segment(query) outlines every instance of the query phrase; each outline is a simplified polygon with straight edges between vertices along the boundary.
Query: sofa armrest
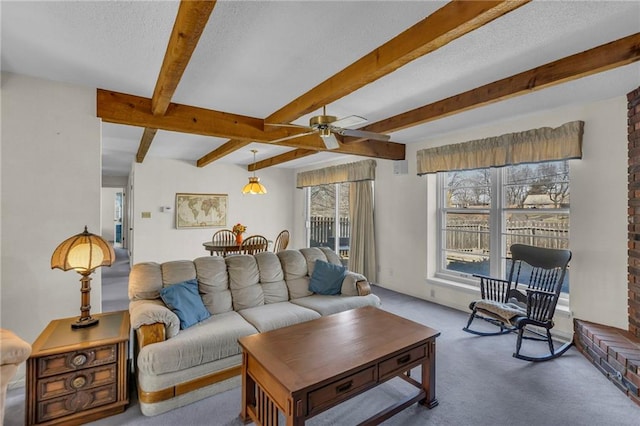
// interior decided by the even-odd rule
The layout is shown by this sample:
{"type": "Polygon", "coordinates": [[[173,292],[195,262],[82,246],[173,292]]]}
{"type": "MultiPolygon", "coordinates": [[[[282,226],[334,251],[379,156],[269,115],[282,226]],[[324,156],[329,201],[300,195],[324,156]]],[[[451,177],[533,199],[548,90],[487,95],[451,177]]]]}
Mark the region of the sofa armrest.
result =
{"type": "Polygon", "coordinates": [[[365,296],[371,294],[371,288],[369,282],[366,280],[361,280],[356,282],[356,286],[358,293],[359,296],[365,296]]]}
{"type": "Polygon", "coordinates": [[[341,290],[341,294],[345,296],[363,296],[367,295],[371,293],[371,289],[369,285],[368,280],[362,275],[351,271],[347,271],[347,273],[343,281],[341,290]]]}
{"type": "MultiPolygon", "coordinates": [[[[132,328],[137,331],[143,326],[159,323],[163,325],[166,330],[162,333],[165,339],[171,338],[179,333],[180,329],[180,321],[176,314],[169,309],[161,300],[137,300],[130,302],[129,309],[132,328]]],[[[146,330],[142,332],[147,334],[150,332],[146,330]]],[[[158,331],[151,334],[159,335],[158,331]]]]}
{"type": "Polygon", "coordinates": [[[138,347],[138,351],[148,344],[156,343],[161,342],[166,340],[166,329],[164,323],[155,323],[153,324],[145,324],[140,326],[136,331],[137,343],[138,347]]]}

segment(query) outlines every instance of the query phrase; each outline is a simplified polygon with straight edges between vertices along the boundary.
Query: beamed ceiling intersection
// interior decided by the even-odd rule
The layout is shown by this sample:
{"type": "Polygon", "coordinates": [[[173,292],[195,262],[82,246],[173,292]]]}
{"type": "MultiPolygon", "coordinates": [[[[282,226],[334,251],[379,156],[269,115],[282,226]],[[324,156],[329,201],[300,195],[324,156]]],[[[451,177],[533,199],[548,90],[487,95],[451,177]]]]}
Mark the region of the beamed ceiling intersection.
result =
{"type": "MultiPolygon", "coordinates": [[[[253,142],[271,143],[296,149],[248,166],[249,172],[311,155],[327,149],[318,134],[307,134],[309,129],[273,125],[291,122],[347,95],[466,34],[526,4],[531,0],[515,1],[453,1],[287,104],[264,119],[173,103],[171,100],[215,6],[216,1],[181,1],[153,94],[151,99],[103,89],[97,89],[97,115],[105,122],[142,127],[144,131],[136,157],[136,162],[143,162],[158,129],[209,136],[229,138],[224,144],[197,160],[197,167],[203,167],[253,142]]],[[[380,133],[390,133],[482,106],[629,64],[640,59],[640,32],[626,37],[573,55],[364,126],[358,130],[380,133]]],[[[332,152],[395,160],[405,159],[405,145],[393,142],[342,136],[336,135],[340,146],[332,152]]]]}

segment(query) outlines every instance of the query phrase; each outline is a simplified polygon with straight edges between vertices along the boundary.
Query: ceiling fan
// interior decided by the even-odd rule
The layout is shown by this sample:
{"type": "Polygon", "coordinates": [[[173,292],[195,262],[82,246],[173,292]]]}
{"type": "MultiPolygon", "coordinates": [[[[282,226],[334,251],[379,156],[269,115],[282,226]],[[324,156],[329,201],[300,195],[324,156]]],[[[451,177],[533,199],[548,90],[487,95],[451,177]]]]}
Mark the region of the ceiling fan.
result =
{"type": "Polygon", "coordinates": [[[326,107],[323,107],[323,114],[311,117],[309,122],[309,126],[304,126],[293,124],[268,124],[274,126],[299,127],[311,129],[307,132],[271,141],[271,143],[278,142],[316,133],[322,138],[326,148],[330,150],[339,148],[339,144],[337,139],[334,134],[384,141],[388,141],[390,137],[389,135],[354,129],[348,129],[347,127],[359,125],[368,122],[365,118],[359,116],[353,115],[338,119],[336,116],[326,115],[326,107]]]}

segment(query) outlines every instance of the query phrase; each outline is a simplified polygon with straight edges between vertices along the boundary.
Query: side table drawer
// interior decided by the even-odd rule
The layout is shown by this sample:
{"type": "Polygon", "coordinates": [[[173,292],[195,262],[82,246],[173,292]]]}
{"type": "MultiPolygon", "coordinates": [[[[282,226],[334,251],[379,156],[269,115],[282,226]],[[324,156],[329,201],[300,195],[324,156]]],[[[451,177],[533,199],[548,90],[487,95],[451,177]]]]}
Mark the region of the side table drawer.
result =
{"type": "Polygon", "coordinates": [[[42,400],[70,394],[75,392],[116,382],[116,364],[110,364],[110,365],[92,368],[38,380],[38,400],[42,400]]]}
{"type": "Polygon", "coordinates": [[[39,378],[64,373],[75,371],[81,369],[112,363],[116,362],[117,356],[116,345],[106,345],[104,346],[54,355],[45,356],[38,359],[38,364],[37,373],[39,378]]]}
{"type": "Polygon", "coordinates": [[[83,391],[80,391],[73,395],[60,397],[38,402],[37,407],[37,423],[39,423],[70,415],[76,412],[86,410],[117,401],[116,383],[108,385],[83,391]]]}
{"type": "Polygon", "coordinates": [[[366,386],[376,383],[376,368],[373,366],[325,386],[313,391],[308,394],[308,415],[319,409],[324,407],[334,405],[350,396],[356,391],[366,386]]]}
{"type": "Polygon", "coordinates": [[[418,360],[422,360],[426,357],[427,351],[426,345],[424,345],[404,352],[391,358],[381,362],[379,365],[379,378],[383,379],[388,376],[397,374],[397,373],[405,371],[408,366],[418,360]]]}

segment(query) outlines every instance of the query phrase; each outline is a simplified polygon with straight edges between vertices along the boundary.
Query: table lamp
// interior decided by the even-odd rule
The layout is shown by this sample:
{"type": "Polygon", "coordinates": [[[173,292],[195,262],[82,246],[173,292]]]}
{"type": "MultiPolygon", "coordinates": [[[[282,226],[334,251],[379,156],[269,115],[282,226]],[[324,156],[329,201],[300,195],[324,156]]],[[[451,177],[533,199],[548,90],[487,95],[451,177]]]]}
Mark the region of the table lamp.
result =
{"type": "Polygon", "coordinates": [[[97,325],[99,320],[90,316],[90,296],[91,286],[90,288],[91,275],[95,269],[101,266],[111,266],[115,260],[115,253],[113,247],[101,237],[97,235],[89,233],[85,225],[84,231],[65,240],[55,249],[51,259],[51,269],[57,268],[67,271],[71,269],[75,270],[82,276],[81,280],[81,315],[77,321],[71,324],[72,328],[82,328],[97,325]]]}

